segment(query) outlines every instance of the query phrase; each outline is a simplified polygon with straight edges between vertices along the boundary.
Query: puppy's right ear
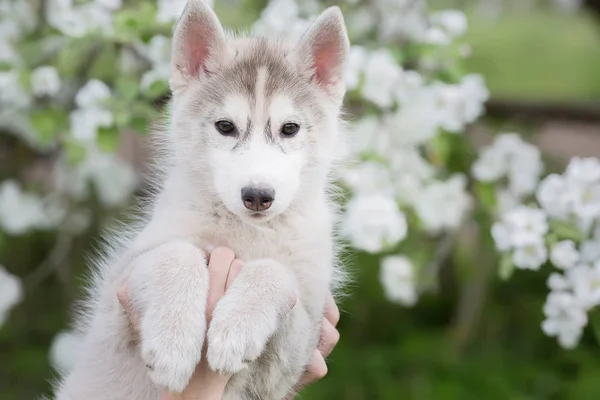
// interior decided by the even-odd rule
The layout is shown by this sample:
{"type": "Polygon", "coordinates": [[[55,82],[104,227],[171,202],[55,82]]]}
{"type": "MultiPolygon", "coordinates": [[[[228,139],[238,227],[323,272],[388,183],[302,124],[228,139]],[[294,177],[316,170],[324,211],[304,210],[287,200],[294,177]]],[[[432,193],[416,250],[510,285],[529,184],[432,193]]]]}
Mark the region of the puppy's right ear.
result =
{"type": "Polygon", "coordinates": [[[169,81],[171,88],[174,92],[185,88],[191,80],[198,80],[218,67],[219,62],[224,55],[226,46],[225,35],[222,26],[212,8],[202,0],[188,0],[188,1],[176,27],[173,38],[171,62],[171,75],[169,81]]]}

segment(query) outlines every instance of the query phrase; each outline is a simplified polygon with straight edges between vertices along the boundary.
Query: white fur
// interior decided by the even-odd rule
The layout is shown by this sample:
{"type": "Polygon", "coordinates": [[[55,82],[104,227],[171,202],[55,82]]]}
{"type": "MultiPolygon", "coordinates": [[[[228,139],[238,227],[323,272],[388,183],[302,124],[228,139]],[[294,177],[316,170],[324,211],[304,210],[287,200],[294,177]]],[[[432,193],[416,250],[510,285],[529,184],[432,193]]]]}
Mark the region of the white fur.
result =
{"type": "MultiPolygon", "coordinates": [[[[57,400],[137,400],[158,399],[161,390],[183,391],[201,357],[204,338],[208,338],[207,359],[211,368],[234,374],[227,387],[224,399],[283,399],[293,391],[318,341],[326,297],[335,284],[336,246],[334,239],[335,208],[330,195],[331,171],[341,148],[340,94],[343,90],[343,67],[347,51],[346,32],[338,9],[328,9],[313,26],[304,41],[290,57],[286,68],[298,68],[298,82],[306,82],[307,102],[298,107],[292,98],[297,93],[267,93],[275,72],[258,68],[254,94],[246,96],[227,90],[227,82],[210,83],[226,57],[251,57],[254,47],[246,41],[226,40],[212,10],[198,0],[191,0],[175,34],[174,71],[171,81],[174,97],[170,112],[172,118],[160,148],[165,153],[157,165],[163,172],[154,200],[144,208],[146,218],[128,234],[116,232],[106,255],[97,265],[96,276],[80,326],[85,339],[75,370],[59,384],[57,400]],[[209,282],[204,254],[222,246],[230,247],[246,264],[213,313],[212,323],[206,333],[205,310],[209,282]],[[276,191],[274,203],[259,219],[246,209],[240,197],[241,187],[267,185],[276,191]],[[134,334],[115,294],[126,280],[134,308],[140,315],[140,336],[134,334]],[[325,50],[332,45],[340,58],[315,67],[321,81],[309,84],[308,57],[325,50]],[[251,125],[246,141],[218,134],[213,123],[225,117],[241,129],[251,125]],[[194,106],[209,85],[219,85],[224,100],[204,103],[201,111],[194,106]],[[298,123],[301,128],[294,138],[279,138],[279,127],[286,122],[298,123]],[[188,30],[200,32],[214,44],[190,43],[188,30]],[[269,121],[275,138],[269,141],[264,133],[269,127],[269,121]],[[199,78],[189,72],[197,71],[199,78]]],[[[275,49],[272,58],[283,63],[288,53],[282,49],[280,57],[275,49]]],[[[285,88],[286,82],[280,82],[278,88],[285,88]]]]}

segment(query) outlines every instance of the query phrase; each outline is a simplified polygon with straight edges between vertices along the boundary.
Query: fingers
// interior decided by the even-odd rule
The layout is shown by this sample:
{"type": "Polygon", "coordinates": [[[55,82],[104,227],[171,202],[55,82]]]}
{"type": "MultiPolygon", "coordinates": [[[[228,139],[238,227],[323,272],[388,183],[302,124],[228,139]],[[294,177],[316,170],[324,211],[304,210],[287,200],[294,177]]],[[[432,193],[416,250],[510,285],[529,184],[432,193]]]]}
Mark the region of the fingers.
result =
{"type": "Polygon", "coordinates": [[[117,293],[117,298],[121,306],[124,310],[132,325],[133,329],[137,332],[139,329],[139,317],[132,307],[129,296],[127,283],[125,283],[119,290],[117,293]]]}
{"type": "Polygon", "coordinates": [[[327,357],[331,353],[338,342],[340,337],[339,333],[332,323],[325,319],[324,318],[323,325],[321,331],[321,336],[318,347],[318,350],[323,357],[327,357]]]}
{"type": "Polygon", "coordinates": [[[302,378],[299,385],[300,387],[304,387],[317,381],[325,377],[328,371],[324,358],[318,350],[315,350],[312,355],[307,368],[306,372],[302,378]]]}
{"type": "Polygon", "coordinates": [[[223,247],[218,247],[211,253],[208,266],[210,287],[207,304],[207,316],[210,317],[219,299],[224,295],[231,264],[232,264],[235,258],[234,252],[230,249],[223,247]]]}
{"type": "Polygon", "coordinates": [[[231,285],[241,270],[243,266],[243,261],[238,259],[235,259],[231,264],[228,273],[225,286],[225,291],[228,290],[231,285]]]}
{"type": "Polygon", "coordinates": [[[339,321],[340,317],[339,310],[335,301],[332,294],[330,292],[326,300],[325,310],[325,318],[335,327],[339,321]]]}
{"type": "Polygon", "coordinates": [[[319,380],[326,376],[328,369],[325,361],[325,357],[329,356],[337,344],[340,338],[340,334],[336,328],[337,323],[339,322],[340,314],[337,306],[331,293],[327,299],[319,344],[317,348],[313,353],[307,367],[306,371],[299,384],[299,389],[319,380]]]}

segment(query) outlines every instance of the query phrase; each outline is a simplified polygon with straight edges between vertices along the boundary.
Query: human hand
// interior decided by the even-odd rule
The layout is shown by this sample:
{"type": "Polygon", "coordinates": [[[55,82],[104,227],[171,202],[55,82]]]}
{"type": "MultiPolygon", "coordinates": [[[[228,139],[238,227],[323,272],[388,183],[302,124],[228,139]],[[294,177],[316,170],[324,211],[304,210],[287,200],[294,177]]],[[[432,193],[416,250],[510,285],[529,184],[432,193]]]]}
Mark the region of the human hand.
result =
{"type": "MultiPolygon", "coordinates": [[[[328,295],[318,347],[313,353],[297,389],[299,390],[323,378],[328,372],[325,359],[337,344],[340,336],[336,328],[340,315],[332,295],[328,295]]],[[[208,265],[210,284],[207,306],[207,327],[210,323],[212,313],[217,303],[231,284],[243,266],[243,262],[236,258],[232,250],[221,247],[211,253],[208,265]]],[[[180,394],[164,393],[160,400],[211,400],[221,399],[226,385],[231,376],[220,374],[210,369],[203,354],[202,360],[199,364],[186,389],[180,394]]],[[[139,328],[139,315],[132,309],[128,295],[126,283],[119,291],[117,297],[128,316],[135,331],[139,328]]]]}
{"type": "MultiPolygon", "coordinates": [[[[210,255],[208,266],[210,285],[207,303],[207,327],[210,323],[212,313],[217,303],[240,271],[243,265],[241,260],[235,258],[233,251],[223,247],[214,250],[210,255]]],[[[210,369],[203,354],[201,361],[198,365],[186,389],[181,393],[164,393],[160,400],[212,400],[221,399],[230,376],[220,374],[210,369]]],[[[129,318],[135,331],[139,330],[139,316],[132,307],[128,296],[127,283],[125,283],[116,296],[129,318]]],[[[204,352],[207,348],[205,343],[204,352]]]]}
{"type": "MultiPolygon", "coordinates": [[[[340,315],[339,310],[331,294],[330,294],[327,299],[322,327],[321,330],[319,344],[317,348],[313,353],[307,367],[306,371],[297,387],[296,392],[307,386],[323,378],[327,374],[328,370],[325,359],[332,351],[339,341],[340,335],[336,328],[340,315]]],[[[287,400],[292,400],[296,395],[291,395],[287,400]]]]}

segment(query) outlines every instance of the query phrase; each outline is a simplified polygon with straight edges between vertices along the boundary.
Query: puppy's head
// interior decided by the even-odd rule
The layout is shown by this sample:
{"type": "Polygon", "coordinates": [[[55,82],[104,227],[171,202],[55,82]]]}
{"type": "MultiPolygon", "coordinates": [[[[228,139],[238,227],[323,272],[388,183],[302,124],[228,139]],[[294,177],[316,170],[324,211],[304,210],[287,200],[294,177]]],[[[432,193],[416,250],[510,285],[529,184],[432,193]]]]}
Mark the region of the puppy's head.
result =
{"type": "Polygon", "coordinates": [[[212,9],[200,0],[190,0],[175,30],[170,83],[173,94],[171,132],[176,161],[193,172],[189,184],[212,194],[212,201],[221,203],[242,219],[253,221],[265,221],[285,211],[292,205],[308,201],[310,193],[325,185],[326,176],[336,148],[340,110],[345,90],[344,73],[349,44],[342,15],[338,7],[327,8],[314,22],[300,41],[291,45],[268,38],[235,38],[227,36],[212,9]]]}

